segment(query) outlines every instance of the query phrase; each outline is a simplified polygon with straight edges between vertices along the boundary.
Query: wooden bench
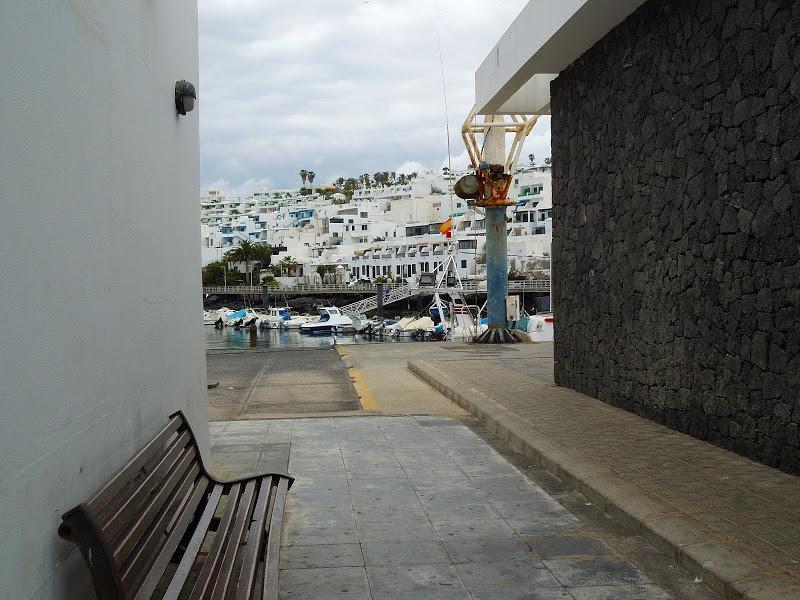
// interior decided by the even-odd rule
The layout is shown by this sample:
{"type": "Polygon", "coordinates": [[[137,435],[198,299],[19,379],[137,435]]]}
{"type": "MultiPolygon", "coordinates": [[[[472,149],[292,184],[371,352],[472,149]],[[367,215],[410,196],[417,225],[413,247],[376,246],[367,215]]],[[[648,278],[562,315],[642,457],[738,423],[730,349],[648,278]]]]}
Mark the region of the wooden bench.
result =
{"type": "Polygon", "coordinates": [[[204,466],[194,435],[182,412],[170,416],[168,424],[109,481],[87,501],[63,514],[59,535],[79,546],[90,571],[98,599],[131,600],[166,599],[272,600],[278,597],[278,563],[282,521],[286,495],[294,479],[286,474],[269,474],[223,482],[213,477],[204,466]]]}

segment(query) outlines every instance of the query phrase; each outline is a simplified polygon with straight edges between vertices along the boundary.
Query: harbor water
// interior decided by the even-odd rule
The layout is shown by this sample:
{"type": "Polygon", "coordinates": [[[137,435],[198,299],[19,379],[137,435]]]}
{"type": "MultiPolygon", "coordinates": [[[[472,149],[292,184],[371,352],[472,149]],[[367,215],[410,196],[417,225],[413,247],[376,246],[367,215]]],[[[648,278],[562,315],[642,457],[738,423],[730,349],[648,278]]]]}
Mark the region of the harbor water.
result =
{"type": "MultiPolygon", "coordinates": [[[[206,350],[214,350],[260,348],[282,349],[287,348],[322,348],[334,345],[334,336],[330,334],[318,335],[302,334],[296,330],[269,329],[252,331],[248,329],[238,329],[231,327],[217,329],[212,326],[205,326],[206,350]]],[[[370,337],[359,334],[336,334],[335,339],[336,345],[345,345],[375,342],[411,342],[411,338],[403,337],[396,340],[388,337],[370,337]]]]}

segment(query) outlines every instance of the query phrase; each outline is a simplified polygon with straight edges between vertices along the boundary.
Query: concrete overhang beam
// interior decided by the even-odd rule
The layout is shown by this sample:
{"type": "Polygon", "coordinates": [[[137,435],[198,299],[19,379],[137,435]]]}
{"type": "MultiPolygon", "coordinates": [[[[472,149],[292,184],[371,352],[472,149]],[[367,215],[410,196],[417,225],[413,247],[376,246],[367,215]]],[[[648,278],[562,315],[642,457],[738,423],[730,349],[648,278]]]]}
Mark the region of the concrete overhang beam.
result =
{"type": "Polygon", "coordinates": [[[511,113],[548,114],[550,109],[550,83],[555,77],[643,4],[647,0],[531,0],[507,30],[476,72],[475,85],[477,114],[507,114],[511,113]]]}

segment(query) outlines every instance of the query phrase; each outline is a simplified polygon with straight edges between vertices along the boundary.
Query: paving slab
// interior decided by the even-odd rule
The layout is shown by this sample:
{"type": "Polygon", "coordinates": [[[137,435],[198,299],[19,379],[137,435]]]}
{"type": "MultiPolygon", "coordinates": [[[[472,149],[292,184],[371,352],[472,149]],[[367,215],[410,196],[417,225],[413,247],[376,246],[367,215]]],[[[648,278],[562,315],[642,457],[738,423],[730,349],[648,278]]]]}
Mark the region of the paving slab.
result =
{"type": "Polygon", "coordinates": [[[366,542],[362,544],[365,565],[381,567],[387,565],[419,565],[450,564],[450,558],[442,543],[438,539],[434,541],[425,541],[403,542],[396,541],[384,542],[366,542]]]}
{"type": "Polygon", "coordinates": [[[285,570],[342,567],[364,567],[364,558],[360,544],[337,544],[335,545],[294,545],[284,548],[281,553],[281,567],[285,570]]]}
{"type": "MultiPolygon", "coordinates": [[[[288,451],[288,465],[304,467],[292,473],[298,478],[288,494],[281,548],[280,581],[281,598],[313,598],[321,600],[351,598],[390,599],[447,598],[570,598],[568,589],[516,531],[524,521],[532,525],[542,520],[568,519],[570,525],[581,522],[537,485],[531,482],[461,422],[451,419],[428,420],[424,417],[361,417],[254,421],[244,436],[243,429],[223,421],[212,429],[212,455],[235,475],[235,457],[253,462],[263,450],[252,443],[238,445],[232,442],[264,437],[262,447],[288,451]],[[439,472],[454,453],[453,441],[458,441],[481,464],[507,465],[512,470],[501,475],[469,477],[452,461],[443,477],[439,472]],[[368,467],[373,451],[379,464],[390,464],[391,477],[373,478],[345,468],[346,456],[359,456],[368,467]],[[274,430],[285,440],[273,445],[268,434],[274,430]],[[225,439],[228,430],[234,438],[225,439]]],[[[596,554],[602,544],[587,533],[584,554],[596,554]]],[[[618,556],[610,555],[621,564],[628,564],[618,556]]],[[[572,542],[580,551],[580,539],[572,542]]]]}
{"type": "MultiPolygon", "coordinates": [[[[798,589],[800,578],[800,478],[783,473],[555,384],[553,380],[552,344],[517,345],[500,360],[487,361],[483,353],[457,352],[431,352],[408,363],[409,369],[434,389],[466,408],[536,464],[584,494],[593,503],[626,526],[643,534],[648,540],[723,593],[736,598],[763,598],[769,577],[775,578],[774,589],[798,589]],[[760,585],[746,586],[746,581],[758,579],[760,585]]],[[[536,531],[503,512],[510,507],[491,503],[517,532],[527,536],[547,533],[546,528],[536,531]]],[[[558,532],[560,517],[546,524],[558,532]]],[[[459,466],[460,470],[479,472],[480,467],[459,466]]]]}
{"type": "Polygon", "coordinates": [[[560,558],[578,558],[592,556],[605,556],[612,555],[613,551],[604,544],[601,540],[591,537],[569,534],[563,535],[542,535],[525,537],[526,542],[536,556],[544,560],[560,558]]]}

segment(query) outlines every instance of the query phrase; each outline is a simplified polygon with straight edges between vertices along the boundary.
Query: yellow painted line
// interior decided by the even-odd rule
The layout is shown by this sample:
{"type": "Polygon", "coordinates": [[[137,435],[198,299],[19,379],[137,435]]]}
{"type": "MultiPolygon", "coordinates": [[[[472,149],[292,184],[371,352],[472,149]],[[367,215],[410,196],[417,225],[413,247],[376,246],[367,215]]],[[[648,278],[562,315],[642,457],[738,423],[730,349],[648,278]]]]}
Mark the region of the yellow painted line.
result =
{"type": "Polygon", "coordinates": [[[337,346],[336,349],[337,353],[348,368],[352,367],[352,363],[350,359],[349,354],[346,349],[341,346],[337,346]]]}
{"type": "Polygon", "coordinates": [[[337,346],[336,350],[342,360],[347,368],[349,376],[352,382],[361,404],[362,410],[373,411],[380,411],[380,406],[371,391],[359,369],[352,366],[352,362],[348,353],[343,347],[337,346]]]}
{"type": "Polygon", "coordinates": [[[348,372],[353,383],[355,389],[359,397],[361,405],[363,410],[372,411],[380,411],[380,406],[371,391],[359,369],[353,367],[349,367],[348,372]]]}

